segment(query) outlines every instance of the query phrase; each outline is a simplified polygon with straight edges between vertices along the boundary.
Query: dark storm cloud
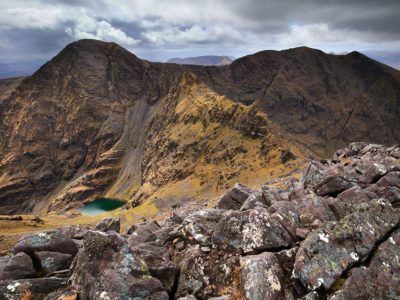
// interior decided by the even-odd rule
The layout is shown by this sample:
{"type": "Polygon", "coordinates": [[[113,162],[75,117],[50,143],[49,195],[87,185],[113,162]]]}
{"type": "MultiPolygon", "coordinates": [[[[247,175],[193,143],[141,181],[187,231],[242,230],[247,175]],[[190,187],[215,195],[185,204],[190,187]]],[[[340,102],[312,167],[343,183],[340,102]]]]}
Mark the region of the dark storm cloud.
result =
{"type": "Polygon", "coordinates": [[[304,1],[290,0],[284,1],[236,1],[232,2],[233,11],[246,20],[251,20],[262,29],[267,29],[271,26],[283,30],[287,27],[287,22],[297,22],[305,24],[320,23],[322,22],[331,25],[333,28],[375,32],[386,36],[400,35],[400,3],[398,0],[390,1],[338,0],[327,1],[313,0],[304,1]]]}
{"type": "Polygon", "coordinates": [[[157,60],[164,60],[172,56],[210,54],[224,54],[238,56],[267,48],[279,49],[305,45],[329,51],[372,50],[396,50],[400,48],[400,6],[399,1],[386,0],[382,1],[368,0],[307,0],[303,1],[293,0],[274,1],[270,0],[205,0],[201,1],[177,0],[164,1],[154,0],[101,0],[97,1],[81,0],[14,0],[0,3],[0,63],[39,59],[46,60],[64,47],[66,43],[83,38],[94,38],[116,42],[145,58],[157,60]]]}

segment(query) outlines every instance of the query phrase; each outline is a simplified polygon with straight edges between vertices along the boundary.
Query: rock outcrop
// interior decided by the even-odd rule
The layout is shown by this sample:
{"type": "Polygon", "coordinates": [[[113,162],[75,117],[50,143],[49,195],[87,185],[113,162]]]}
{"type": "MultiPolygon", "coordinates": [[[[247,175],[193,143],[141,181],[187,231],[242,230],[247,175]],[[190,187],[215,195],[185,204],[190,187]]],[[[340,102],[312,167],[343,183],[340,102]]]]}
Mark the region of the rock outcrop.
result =
{"type": "MultiPolygon", "coordinates": [[[[392,189],[398,189],[400,181],[400,146],[389,147],[352,142],[346,149],[336,151],[332,160],[311,161],[304,169],[304,176],[288,190],[283,191],[272,186],[253,191],[239,184],[228,193],[232,206],[224,195],[226,208],[209,208],[189,212],[185,217],[182,207],[168,219],[157,221],[148,221],[133,225],[124,233],[117,232],[120,226],[104,229],[103,225],[91,230],[77,226],[23,237],[14,248],[14,254],[0,258],[0,289],[3,299],[19,299],[28,292],[38,299],[69,299],[68,295],[82,299],[269,299],[396,299],[400,297],[400,218],[399,209],[400,195],[392,189]],[[332,178],[349,182],[351,185],[339,185],[332,178]],[[321,193],[321,187],[332,185],[336,188],[326,188],[330,193],[321,193]],[[10,273],[10,267],[19,261],[19,268],[10,273]],[[63,271],[69,265],[69,272],[63,271]]],[[[106,219],[100,224],[118,224],[119,220],[106,219]]]]}

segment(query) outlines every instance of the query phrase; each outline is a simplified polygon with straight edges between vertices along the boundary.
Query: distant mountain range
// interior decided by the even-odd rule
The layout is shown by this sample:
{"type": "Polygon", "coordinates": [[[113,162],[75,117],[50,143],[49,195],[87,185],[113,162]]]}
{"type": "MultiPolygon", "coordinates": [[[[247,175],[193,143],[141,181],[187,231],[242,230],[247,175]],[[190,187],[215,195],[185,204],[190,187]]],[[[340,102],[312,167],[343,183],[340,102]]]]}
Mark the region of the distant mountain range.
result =
{"type": "Polygon", "coordinates": [[[172,58],[167,61],[169,63],[183,64],[192,65],[203,65],[205,66],[210,65],[214,65],[218,66],[223,65],[227,65],[231,63],[234,59],[234,58],[226,56],[225,56],[206,55],[208,56],[189,57],[185,58],[172,58]]]}

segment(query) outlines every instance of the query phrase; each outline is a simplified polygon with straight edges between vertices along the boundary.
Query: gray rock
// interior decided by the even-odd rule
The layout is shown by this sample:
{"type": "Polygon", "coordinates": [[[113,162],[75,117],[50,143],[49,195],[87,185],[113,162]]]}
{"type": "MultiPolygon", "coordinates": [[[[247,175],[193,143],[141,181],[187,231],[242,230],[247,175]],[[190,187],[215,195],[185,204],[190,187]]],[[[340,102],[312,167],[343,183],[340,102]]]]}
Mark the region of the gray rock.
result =
{"type": "Polygon", "coordinates": [[[144,261],[131,253],[125,239],[115,232],[111,231],[107,233],[96,231],[88,231],[83,241],[83,247],[77,256],[76,262],[71,279],[72,286],[79,294],[79,299],[83,300],[90,299],[109,299],[132,298],[146,298],[156,294],[159,299],[169,299],[161,282],[150,275],[148,268],[144,261]]]}
{"type": "Polygon", "coordinates": [[[114,231],[118,233],[120,232],[120,218],[104,218],[96,225],[94,229],[97,230],[104,232],[110,231],[114,231]]]}
{"type": "Polygon", "coordinates": [[[173,222],[177,223],[179,224],[183,222],[183,220],[191,214],[195,212],[206,208],[206,204],[205,203],[193,202],[183,202],[185,203],[180,203],[180,204],[173,207],[172,216],[171,218],[173,222]]]}
{"type": "Polygon", "coordinates": [[[42,232],[24,236],[20,239],[18,243],[14,246],[13,251],[14,254],[21,252],[24,252],[28,254],[35,252],[45,251],[49,251],[70,254],[74,256],[78,251],[78,248],[74,241],[68,237],[58,231],[50,231],[48,232],[42,232]]]}
{"type": "Polygon", "coordinates": [[[380,179],[379,180],[376,184],[379,187],[395,187],[400,188],[400,172],[391,172],[387,174],[380,179]]]}
{"type": "Polygon", "coordinates": [[[27,254],[23,253],[19,253],[15,255],[7,257],[0,262],[0,280],[10,280],[30,278],[35,277],[36,273],[35,269],[34,269],[32,260],[27,254]]]}
{"type": "Polygon", "coordinates": [[[291,201],[283,201],[273,204],[268,210],[269,213],[279,215],[279,219],[281,223],[292,236],[296,236],[297,227],[304,228],[310,228],[315,221],[318,220],[322,223],[328,221],[336,220],[336,216],[329,206],[329,202],[312,192],[310,192],[301,198],[297,198],[291,201]]]}
{"type": "Polygon", "coordinates": [[[65,254],[56,252],[46,251],[40,251],[42,252],[37,252],[34,254],[40,262],[41,266],[41,270],[45,273],[43,274],[49,274],[56,271],[64,270],[69,268],[73,259],[73,256],[69,254],[65,254]]]}
{"type": "Polygon", "coordinates": [[[171,291],[178,273],[179,269],[177,265],[170,260],[168,253],[164,247],[156,246],[149,243],[145,243],[137,246],[130,249],[131,253],[140,258],[145,262],[148,268],[151,275],[160,280],[163,284],[166,290],[171,291]]]}
{"type": "Polygon", "coordinates": [[[387,173],[387,170],[385,166],[381,164],[377,163],[372,163],[367,169],[365,173],[364,182],[365,183],[369,184],[374,183],[387,173]]]}
{"type": "Polygon", "coordinates": [[[345,271],[351,267],[356,263],[366,258],[372,250],[377,242],[385,236],[389,231],[397,226],[399,222],[399,216],[388,201],[378,199],[370,202],[361,204],[357,210],[352,214],[345,217],[340,222],[329,222],[322,228],[309,235],[305,241],[303,241],[297,254],[294,266],[293,276],[301,281],[305,287],[311,291],[317,289],[321,286],[328,290],[340,276],[345,271]]]}
{"type": "Polygon", "coordinates": [[[128,231],[128,235],[129,233],[130,235],[128,239],[128,242],[131,247],[134,247],[141,244],[146,242],[153,232],[160,230],[160,228],[157,222],[153,221],[148,221],[150,222],[146,222],[138,224],[133,225],[128,231]]]}
{"type": "Polygon", "coordinates": [[[369,191],[370,190],[375,193],[378,197],[383,198],[390,202],[394,207],[399,207],[400,205],[400,188],[399,188],[395,186],[379,186],[376,185],[369,187],[369,191]]]}
{"type": "Polygon", "coordinates": [[[76,239],[80,240],[84,238],[84,236],[88,230],[90,230],[91,229],[87,226],[77,225],[69,225],[60,229],[60,233],[72,239],[76,239]]]}
{"type": "Polygon", "coordinates": [[[361,267],[352,269],[349,276],[345,281],[342,288],[329,299],[335,300],[369,299],[400,299],[400,230],[396,230],[384,243],[382,243],[375,252],[369,264],[361,267]]]}
{"type": "Polygon", "coordinates": [[[190,294],[195,296],[200,299],[206,299],[231,292],[234,279],[235,270],[239,269],[239,260],[237,256],[223,255],[218,255],[218,252],[214,250],[208,253],[203,253],[198,245],[191,245],[187,247],[186,251],[178,256],[176,262],[180,267],[180,275],[177,284],[177,288],[176,297],[183,297],[190,294]]]}
{"type": "Polygon", "coordinates": [[[317,185],[323,181],[324,179],[328,177],[328,175],[327,166],[318,161],[311,161],[306,167],[303,174],[304,188],[306,189],[309,187],[313,187],[317,185]]]}
{"type": "Polygon", "coordinates": [[[284,272],[281,268],[278,259],[274,253],[266,252],[258,255],[248,256],[243,257],[240,259],[241,271],[241,278],[242,290],[244,298],[248,300],[265,299],[265,300],[284,299],[285,294],[283,281],[285,276],[284,272]]]}
{"type": "Polygon", "coordinates": [[[379,198],[373,191],[366,189],[362,189],[358,186],[354,186],[340,194],[339,196],[334,199],[332,198],[326,200],[326,202],[331,210],[332,210],[338,219],[340,219],[354,212],[357,206],[358,206],[362,203],[367,203],[374,199],[379,198]]]}
{"type": "Polygon", "coordinates": [[[314,188],[314,189],[319,196],[335,196],[348,189],[355,185],[354,184],[354,183],[348,179],[345,178],[341,176],[329,176],[314,188]]]}
{"type": "Polygon", "coordinates": [[[147,237],[146,242],[150,242],[155,245],[162,246],[171,241],[179,237],[182,237],[183,235],[182,231],[183,227],[182,225],[175,225],[173,226],[169,226],[161,228],[158,230],[153,232],[147,237]]]}
{"type": "Polygon", "coordinates": [[[211,245],[211,236],[215,228],[225,213],[225,211],[220,209],[207,209],[205,210],[199,211],[192,214],[183,221],[183,231],[184,235],[187,239],[192,240],[198,243],[203,246],[207,246],[211,245]]]}
{"type": "Polygon", "coordinates": [[[321,298],[317,292],[313,291],[308,293],[303,297],[302,296],[301,300],[320,300],[321,298]]]}
{"type": "Polygon", "coordinates": [[[67,287],[67,283],[65,279],[53,278],[34,278],[32,279],[12,280],[8,280],[0,281],[0,300],[19,300],[23,299],[22,297],[30,294],[34,295],[35,299],[43,299],[47,295],[53,292],[67,287]]]}
{"type": "Polygon", "coordinates": [[[186,295],[186,296],[178,298],[178,300],[197,300],[197,298],[195,296],[191,295],[186,295]]]}
{"type": "Polygon", "coordinates": [[[243,204],[240,209],[241,211],[245,210],[252,209],[258,206],[258,207],[262,207],[266,208],[270,206],[272,202],[268,196],[268,192],[265,190],[261,190],[254,192],[249,195],[249,196],[243,204]]]}
{"type": "Polygon", "coordinates": [[[0,257],[0,275],[2,271],[7,264],[13,256],[14,255],[8,255],[0,257]]]}
{"type": "Polygon", "coordinates": [[[205,287],[208,283],[208,278],[204,271],[204,254],[200,251],[199,247],[189,247],[187,250],[183,259],[180,263],[180,274],[177,287],[177,291],[176,293],[177,297],[185,297],[185,295],[192,294],[200,293],[205,287]]]}
{"type": "Polygon", "coordinates": [[[240,208],[246,200],[254,191],[247,187],[238,183],[236,183],[234,187],[221,198],[216,205],[216,208],[228,210],[231,209],[236,210],[240,209],[240,208]]]}
{"type": "Polygon", "coordinates": [[[280,222],[282,217],[278,214],[271,214],[266,210],[262,208],[256,208],[256,209],[244,211],[232,211],[224,216],[217,225],[212,235],[212,244],[219,249],[231,252],[242,253],[250,253],[256,251],[266,251],[289,246],[294,242],[292,237],[280,222]]]}

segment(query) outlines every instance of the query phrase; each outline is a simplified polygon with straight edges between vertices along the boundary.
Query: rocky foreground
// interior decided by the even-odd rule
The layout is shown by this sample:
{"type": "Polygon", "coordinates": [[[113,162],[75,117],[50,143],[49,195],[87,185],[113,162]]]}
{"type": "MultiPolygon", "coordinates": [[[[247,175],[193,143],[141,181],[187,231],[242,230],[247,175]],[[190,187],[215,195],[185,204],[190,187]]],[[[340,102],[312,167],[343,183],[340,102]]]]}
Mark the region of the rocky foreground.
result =
{"type": "Polygon", "coordinates": [[[103,299],[346,299],[400,299],[400,146],[387,147],[361,143],[352,143],[347,148],[337,151],[331,160],[312,161],[305,169],[303,178],[287,190],[264,187],[256,191],[238,184],[217,203],[216,207],[197,211],[188,203],[175,208],[170,219],[158,222],[150,221],[134,225],[125,233],[120,233],[120,220],[106,218],[93,228],[86,228],[78,225],[66,227],[56,231],[43,232],[23,237],[12,249],[12,254],[0,258],[0,299],[103,299]]]}

